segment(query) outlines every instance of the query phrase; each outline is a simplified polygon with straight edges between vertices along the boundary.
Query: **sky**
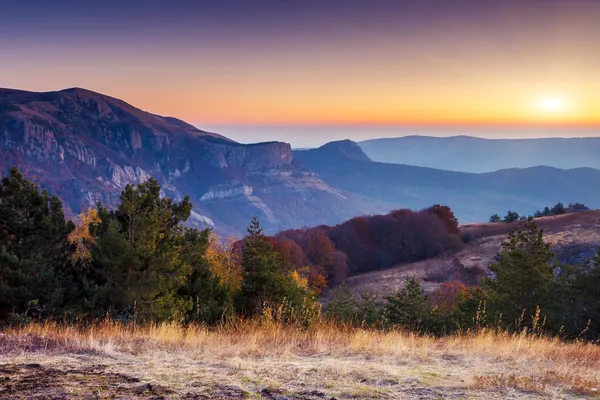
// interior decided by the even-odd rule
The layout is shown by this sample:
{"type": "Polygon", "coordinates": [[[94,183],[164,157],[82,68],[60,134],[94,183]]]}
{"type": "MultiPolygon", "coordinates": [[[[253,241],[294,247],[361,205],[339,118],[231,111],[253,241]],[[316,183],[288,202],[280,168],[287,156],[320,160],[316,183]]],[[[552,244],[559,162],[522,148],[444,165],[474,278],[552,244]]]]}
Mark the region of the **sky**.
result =
{"type": "Polygon", "coordinates": [[[487,137],[600,136],[600,0],[343,0],[237,0],[192,1],[122,0],[84,1],[76,0],[0,0],[0,86],[35,91],[48,91],[79,86],[117,97],[149,112],[177,117],[204,129],[220,132],[240,141],[285,140],[298,147],[316,145],[346,136],[355,139],[412,134],[446,135],[467,133],[487,137]]]}

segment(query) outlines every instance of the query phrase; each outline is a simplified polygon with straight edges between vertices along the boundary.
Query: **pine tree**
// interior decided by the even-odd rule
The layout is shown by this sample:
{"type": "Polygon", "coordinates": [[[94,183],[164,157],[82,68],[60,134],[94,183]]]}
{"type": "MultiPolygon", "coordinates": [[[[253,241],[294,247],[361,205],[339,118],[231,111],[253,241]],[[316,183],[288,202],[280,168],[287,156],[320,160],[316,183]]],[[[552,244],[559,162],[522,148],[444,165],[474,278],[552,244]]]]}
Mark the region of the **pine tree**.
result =
{"type": "Polygon", "coordinates": [[[218,311],[213,301],[219,302],[222,298],[218,282],[211,273],[204,256],[208,245],[208,232],[187,228],[182,225],[191,215],[192,205],[187,197],[177,204],[170,198],[160,197],[160,186],[154,178],[136,186],[128,185],[121,195],[119,206],[114,213],[99,207],[98,213],[102,221],[99,225],[98,239],[93,252],[93,263],[97,272],[94,287],[90,288],[90,298],[95,298],[95,304],[90,304],[92,310],[114,307],[116,312],[128,318],[155,320],[185,320],[203,318],[214,319],[218,311]]]}
{"type": "Polygon", "coordinates": [[[404,287],[395,294],[386,298],[388,302],[383,311],[384,318],[387,324],[417,331],[421,330],[424,326],[427,318],[430,313],[427,303],[427,297],[423,288],[418,279],[411,277],[404,282],[404,287]]]}
{"type": "Polygon", "coordinates": [[[358,303],[349,288],[346,284],[342,284],[333,291],[333,299],[327,304],[326,315],[336,321],[345,323],[352,322],[356,322],[358,311],[358,303]]]}
{"type": "Polygon", "coordinates": [[[0,319],[5,318],[10,312],[41,315],[49,315],[62,313],[65,302],[65,294],[67,290],[68,256],[67,236],[73,224],[66,224],[61,202],[57,197],[49,195],[45,190],[41,192],[36,185],[24,179],[18,169],[12,168],[8,177],[4,177],[0,186],[0,319]]]}
{"type": "Polygon", "coordinates": [[[309,314],[314,314],[314,292],[309,289],[295,277],[294,271],[285,273],[280,255],[275,250],[274,246],[264,235],[257,217],[255,215],[248,229],[248,235],[244,240],[242,252],[241,263],[243,270],[243,276],[241,288],[237,301],[237,309],[246,316],[261,314],[265,307],[278,308],[285,302],[286,308],[286,316],[282,316],[282,321],[290,317],[298,318],[298,314],[305,311],[309,314]]]}
{"type": "Polygon", "coordinates": [[[510,223],[518,221],[520,217],[518,213],[514,211],[508,211],[506,216],[504,217],[503,221],[506,223],[510,223]]]}
{"type": "Polygon", "coordinates": [[[493,223],[497,223],[502,221],[502,219],[498,214],[494,214],[489,218],[489,222],[493,223]]]}
{"type": "Polygon", "coordinates": [[[525,224],[525,229],[511,232],[507,240],[503,242],[501,250],[498,254],[499,261],[489,266],[489,270],[495,275],[493,279],[487,278],[484,285],[490,292],[490,308],[498,314],[503,313],[503,320],[507,323],[512,324],[524,313],[527,318],[536,312],[537,306],[545,311],[549,303],[549,289],[554,277],[552,261],[554,257],[549,244],[544,241],[542,231],[532,219],[525,224]]]}
{"type": "Polygon", "coordinates": [[[283,289],[284,283],[277,256],[274,250],[273,245],[266,240],[258,219],[255,215],[247,230],[248,235],[244,240],[241,263],[243,270],[243,275],[242,286],[238,301],[238,309],[247,315],[250,315],[262,312],[262,308],[269,303],[272,305],[281,302],[284,297],[283,289]]]}

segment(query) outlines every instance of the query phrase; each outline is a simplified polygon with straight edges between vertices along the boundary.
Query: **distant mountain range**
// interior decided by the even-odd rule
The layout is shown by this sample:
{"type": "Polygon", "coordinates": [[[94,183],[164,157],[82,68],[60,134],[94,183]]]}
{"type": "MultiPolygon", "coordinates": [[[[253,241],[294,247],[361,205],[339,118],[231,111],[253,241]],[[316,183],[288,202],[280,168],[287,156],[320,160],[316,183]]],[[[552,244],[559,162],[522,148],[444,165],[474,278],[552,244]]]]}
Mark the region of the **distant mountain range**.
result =
{"type": "MultiPolygon", "coordinates": [[[[333,225],[358,215],[384,213],[397,208],[421,209],[437,203],[452,206],[461,222],[483,221],[494,213],[503,213],[510,209],[525,213],[561,201],[579,201],[591,207],[600,207],[600,171],[589,168],[566,170],[548,167],[509,169],[487,174],[476,174],[377,162],[356,143],[349,141],[332,142],[315,150],[293,151],[288,143],[276,142],[243,145],[220,135],[200,130],[180,120],[148,113],[117,99],[82,89],[75,88],[57,92],[37,93],[0,88],[0,173],[16,164],[26,175],[64,200],[67,212],[76,213],[101,201],[109,207],[116,205],[121,191],[128,184],[137,184],[153,176],[162,185],[164,195],[179,199],[188,194],[195,206],[190,223],[201,227],[210,226],[222,235],[241,235],[253,215],[257,215],[269,234],[286,229],[324,224],[333,225]]],[[[486,155],[472,154],[483,167],[490,160],[508,159],[508,155],[499,156],[491,149],[486,155]]],[[[458,158],[454,152],[439,153],[437,162],[441,163],[458,158]]]]}
{"type": "Polygon", "coordinates": [[[433,204],[448,205],[453,209],[461,222],[486,221],[492,213],[504,214],[509,210],[531,213],[535,210],[559,202],[582,202],[594,208],[600,207],[600,170],[585,168],[566,170],[550,167],[535,167],[523,169],[509,169],[480,174],[448,171],[423,167],[377,162],[372,161],[355,142],[347,140],[329,143],[317,149],[294,152],[295,158],[312,170],[327,183],[340,189],[356,193],[395,208],[420,209],[433,204]]]}
{"type": "Polygon", "coordinates": [[[565,169],[585,167],[600,169],[600,138],[554,138],[532,139],[485,139],[466,136],[445,137],[405,136],[407,137],[376,139],[358,142],[362,149],[374,161],[420,166],[454,171],[482,173],[511,168],[525,168],[537,166],[547,166],[565,169]]]}

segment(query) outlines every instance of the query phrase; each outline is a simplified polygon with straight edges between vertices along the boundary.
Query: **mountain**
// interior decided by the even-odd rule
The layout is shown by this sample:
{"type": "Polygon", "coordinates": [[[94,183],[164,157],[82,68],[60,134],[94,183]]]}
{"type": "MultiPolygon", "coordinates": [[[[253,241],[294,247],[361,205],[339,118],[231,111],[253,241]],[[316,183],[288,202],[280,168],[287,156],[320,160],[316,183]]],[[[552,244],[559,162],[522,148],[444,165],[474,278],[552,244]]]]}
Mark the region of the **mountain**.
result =
{"type": "Polygon", "coordinates": [[[565,169],[585,167],[600,169],[600,138],[554,138],[532,139],[485,139],[465,136],[443,137],[409,136],[405,137],[368,140],[358,143],[364,151],[373,161],[411,165],[456,171],[481,173],[510,168],[526,168],[542,165],[565,169]]]}
{"type": "Polygon", "coordinates": [[[178,119],[154,115],[136,108],[121,100],[79,88],[55,92],[39,93],[0,88],[0,171],[5,172],[14,164],[44,187],[61,196],[68,211],[77,212],[101,201],[108,206],[116,206],[121,191],[128,184],[140,183],[152,176],[161,184],[164,194],[178,199],[188,194],[195,206],[190,222],[198,226],[213,226],[222,234],[241,234],[253,215],[259,216],[268,233],[289,228],[326,223],[334,224],[356,215],[387,210],[357,195],[332,187],[295,160],[289,144],[277,142],[244,145],[217,134],[202,131],[178,119]]]}
{"type": "Polygon", "coordinates": [[[293,152],[294,156],[304,165],[314,171],[328,184],[369,198],[378,203],[382,203],[394,208],[422,209],[433,204],[443,204],[451,207],[462,223],[486,221],[490,215],[496,213],[503,215],[510,209],[521,213],[532,214],[535,210],[560,202],[581,202],[593,208],[600,208],[600,170],[585,168],[566,170],[550,167],[516,168],[481,174],[448,171],[430,168],[370,161],[367,155],[356,154],[357,144],[350,141],[342,141],[327,144],[318,149],[293,152]]]}

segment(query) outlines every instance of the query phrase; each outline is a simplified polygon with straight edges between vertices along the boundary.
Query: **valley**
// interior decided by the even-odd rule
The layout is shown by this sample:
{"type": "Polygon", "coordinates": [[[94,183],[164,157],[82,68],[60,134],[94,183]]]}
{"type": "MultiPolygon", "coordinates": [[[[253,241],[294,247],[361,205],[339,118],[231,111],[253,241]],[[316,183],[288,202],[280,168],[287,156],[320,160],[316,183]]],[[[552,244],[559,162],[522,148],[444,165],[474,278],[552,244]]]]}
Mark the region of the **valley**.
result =
{"type": "Polygon", "coordinates": [[[600,171],[589,167],[595,165],[582,149],[590,146],[578,145],[580,163],[587,168],[565,169],[545,166],[511,169],[479,174],[458,172],[451,166],[444,166],[447,170],[419,167],[413,156],[429,150],[406,150],[415,154],[397,153],[403,165],[373,161],[364,151],[366,143],[359,145],[349,140],[329,143],[317,149],[292,151],[290,144],[279,142],[241,144],[215,133],[200,130],[180,120],[147,113],[119,99],[75,87],[58,92],[38,93],[0,88],[0,169],[6,173],[10,167],[17,166],[43,187],[58,194],[65,202],[68,215],[73,216],[100,201],[111,208],[116,204],[120,193],[126,185],[140,183],[152,176],[158,180],[165,195],[179,200],[188,194],[195,208],[189,224],[213,229],[221,236],[243,236],[245,228],[253,215],[258,215],[268,233],[322,224],[335,225],[356,216],[379,214],[402,208],[422,209],[441,202],[451,207],[463,224],[484,221],[491,215],[511,209],[525,215],[556,202],[580,201],[594,208],[600,207],[600,188],[590,183],[600,181],[600,171]]]}

